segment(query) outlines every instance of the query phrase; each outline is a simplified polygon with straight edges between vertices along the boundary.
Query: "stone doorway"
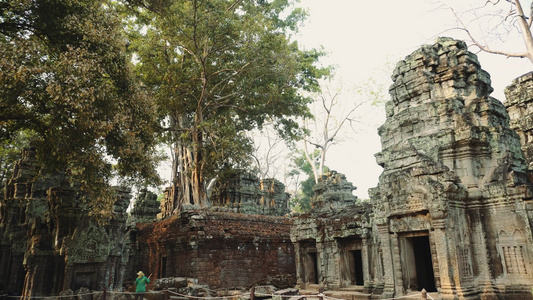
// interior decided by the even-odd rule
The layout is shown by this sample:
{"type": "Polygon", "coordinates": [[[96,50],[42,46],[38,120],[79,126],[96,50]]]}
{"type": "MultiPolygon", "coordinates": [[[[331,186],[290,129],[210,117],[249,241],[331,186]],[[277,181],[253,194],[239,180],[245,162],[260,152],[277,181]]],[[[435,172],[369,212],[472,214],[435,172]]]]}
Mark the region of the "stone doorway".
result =
{"type": "Polygon", "coordinates": [[[345,287],[357,285],[358,286],[364,286],[363,267],[363,256],[361,248],[361,240],[354,238],[345,238],[338,240],[339,246],[340,251],[339,252],[340,257],[339,262],[339,266],[341,283],[341,287],[345,287]]]}
{"type": "Polygon", "coordinates": [[[318,284],[319,280],[318,259],[318,254],[316,246],[316,241],[312,240],[306,240],[299,243],[300,253],[299,255],[301,263],[300,271],[301,273],[301,280],[306,284],[318,284]]]}
{"type": "Polygon", "coordinates": [[[403,277],[403,286],[406,291],[420,291],[424,289],[428,292],[437,292],[435,280],[431,252],[429,237],[428,233],[412,233],[401,236],[400,239],[401,262],[403,277]]]}
{"type": "Polygon", "coordinates": [[[347,281],[351,285],[357,285],[361,286],[364,285],[363,275],[362,256],[362,250],[351,250],[346,252],[347,260],[345,266],[347,267],[346,272],[347,277],[347,281]]]}
{"type": "Polygon", "coordinates": [[[159,277],[159,278],[163,278],[167,277],[166,271],[167,261],[167,256],[161,256],[160,262],[159,277]]]}
{"type": "Polygon", "coordinates": [[[306,283],[313,284],[317,284],[319,283],[318,278],[318,270],[317,257],[317,253],[315,252],[308,252],[305,257],[304,270],[306,283]]]}

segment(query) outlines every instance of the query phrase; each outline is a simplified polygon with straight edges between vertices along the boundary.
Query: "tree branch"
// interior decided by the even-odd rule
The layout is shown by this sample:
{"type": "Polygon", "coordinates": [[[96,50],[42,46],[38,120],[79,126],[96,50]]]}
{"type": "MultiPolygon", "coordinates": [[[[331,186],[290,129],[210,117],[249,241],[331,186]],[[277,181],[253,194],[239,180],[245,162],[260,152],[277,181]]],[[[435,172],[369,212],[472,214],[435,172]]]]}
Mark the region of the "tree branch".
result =
{"type": "Polygon", "coordinates": [[[480,43],[471,33],[460,17],[457,15],[456,11],[452,8],[450,8],[455,16],[457,20],[461,25],[463,27],[457,27],[456,29],[464,31],[469,37],[470,38],[472,43],[482,51],[489,53],[503,55],[507,57],[515,57],[524,58],[528,57],[528,53],[527,52],[521,53],[512,53],[505,51],[496,50],[492,49],[487,46],[480,43]]]}

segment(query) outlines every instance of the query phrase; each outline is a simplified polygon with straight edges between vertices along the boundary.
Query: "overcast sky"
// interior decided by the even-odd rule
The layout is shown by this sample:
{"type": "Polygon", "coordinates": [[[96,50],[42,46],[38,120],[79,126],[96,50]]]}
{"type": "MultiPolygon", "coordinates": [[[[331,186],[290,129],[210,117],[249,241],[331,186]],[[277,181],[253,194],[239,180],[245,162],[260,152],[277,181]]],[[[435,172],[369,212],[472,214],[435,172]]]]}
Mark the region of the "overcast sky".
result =
{"type": "MultiPolygon", "coordinates": [[[[380,72],[375,71],[383,68],[388,62],[394,64],[424,44],[431,44],[437,36],[447,36],[465,39],[459,31],[444,31],[454,25],[454,17],[448,9],[435,9],[436,5],[427,0],[391,0],[369,1],[345,0],[301,0],[299,6],[308,8],[310,16],[297,38],[304,48],[323,47],[329,54],[327,58],[323,59],[323,63],[336,66],[337,78],[342,78],[343,87],[355,85],[380,72]]],[[[384,111],[382,107],[367,110],[360,115],[364,123],[357,134],[351,133],[348,139],[331,148],[326,165],[346,175],[348,180],[358,187],[355,193],[359,198],[366,199],[368,188],[375,187],[382,170],[375,162],[374,154],[381,150],[380,141],[377,131],[377,123],[382,124],[384,120],[384,111]]],[[[494,90],[492,96],[504,102],[503,90],[515,78],[532,70],[532,64],[526,59],[508,59],[502,56],[480,53],[478,55],[482,68],[490,73],[494,90]]],[[[510,41],[506,41],[506,45],[514,46],[523,48],[523,43],[514,44],[510,41]]],[[[476,2],[460,0],[460,4],[476,2]]],[[[531,0],[523,5],[528,9],[531,0]]],[[[389,80],[390,75],[386,75],[383,80],[389,80]]],[[[449,5],[454,5],[453,1],[446,1],[449,5]]],[[[350,96],[345,96],[346,101],[350,101],[350,96]]]]}

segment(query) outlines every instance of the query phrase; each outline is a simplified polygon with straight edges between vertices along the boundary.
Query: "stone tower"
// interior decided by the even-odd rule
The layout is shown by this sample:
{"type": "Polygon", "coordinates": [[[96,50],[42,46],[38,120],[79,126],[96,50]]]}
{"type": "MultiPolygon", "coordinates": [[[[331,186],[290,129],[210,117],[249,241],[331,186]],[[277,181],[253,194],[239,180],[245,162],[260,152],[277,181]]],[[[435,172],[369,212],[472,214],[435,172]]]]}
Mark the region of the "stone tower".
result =
{"type": "Polygon", "coordinates": [[[527,176],[527,167],[523,156],[519,136],[509,127],[509,117],[503,103],[489,96],[492,91],[489,75],[481,69],[476,55],[468,51],[465,42],[440,37],[435,44],[422,47],[398,63],[393,74],[393,83],[390,89],[391,100],[386,104],[387,121],[379,129],[383,150],[376,155],[378,163],[384,168],[377,187],[371,190],[371,197],[374,208],[374,227],[382,248],[384,296],[399,295],[415,290],[439,291],[443,299],[462,299],[473,298],[494,299],[504,294],[508,300],[515,295],[529,295],[533,281],[533,262],[532,235],[527,213],[531,186],[527,176]]]}

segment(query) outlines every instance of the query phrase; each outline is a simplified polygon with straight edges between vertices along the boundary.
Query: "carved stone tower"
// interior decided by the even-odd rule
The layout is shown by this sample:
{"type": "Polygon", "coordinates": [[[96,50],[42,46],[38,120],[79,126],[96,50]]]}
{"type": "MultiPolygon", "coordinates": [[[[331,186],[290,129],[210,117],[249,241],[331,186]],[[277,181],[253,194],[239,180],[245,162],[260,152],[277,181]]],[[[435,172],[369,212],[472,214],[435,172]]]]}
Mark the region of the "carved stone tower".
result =
{"type": "Polygon", "coordinates": [[[468,51],[464,42],[441,37],[434,45],[425,45],[398,63],[393,74],[393,83],[390,89],[391,100],[386,105],[387,120],[379,129],[383,150],[376,155],[378,163],[384,168],[377,187],[371,190],[371,197],[374,208],[375,225],[383,251],[384,281],[384,296],[399,295],[415,290],[440,291],[440,296],[445,299],[496,298],[504,293],[510,300],[513,294],[529,295],[532,282],[532,236],[526,210],[530,186],[526,174],[527,170],[518,135],[510,128],[508,114],[501,102],[489,96],[492,91],[489,75],[481,69],[476,55],[468,51]]]}

